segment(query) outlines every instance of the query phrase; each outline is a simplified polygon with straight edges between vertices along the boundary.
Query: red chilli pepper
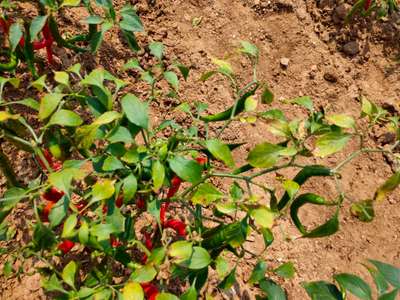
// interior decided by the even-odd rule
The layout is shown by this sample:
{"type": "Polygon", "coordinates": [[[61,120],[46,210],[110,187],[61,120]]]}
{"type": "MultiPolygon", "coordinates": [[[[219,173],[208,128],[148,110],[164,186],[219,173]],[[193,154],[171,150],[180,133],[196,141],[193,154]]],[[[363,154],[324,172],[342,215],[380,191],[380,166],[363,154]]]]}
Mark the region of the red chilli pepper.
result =
{"type": "Polygon", "coordinates": [[[366,11],[370,8],[372,1],[373,0],[366,0],[364,3],[364,10],[366,11]]]}
{"type": "Polygon", "coordinates": [[[144,292],[147,299],[150,300],[155,300],[157,296],[159,293],[158,289],[154,284],[150,283],[142,283],[141,286],[144,292]]]}
{"type": "MultiPolygon", "coordinates": [[[[53,171],[58,171],[62,169],[62,162],[54,159],[49,150],[48,149],[44,149],[43,152],[43,154],[45,158],[53,171]]],[[[41,159],[40,157],[37,157],[39,163],[41,167],[45,170],[46,170],[46,168],[45,164],[41,159]]]]}
{"type": "Polygon", "coordinates": [[[83,200],[79,202],[75,204],[75,205],[79,212],[80,212],[84,209],[82,208],[85,208],[87,204],[87,202],[83,200]]]}
{"type": "Polygon", "coordinates": [[[123,196],[121,195],[119,196],[118,196],[115,202],[116,207],[120,208],[123,204],[123,196]]]}
{"type": "Polygon", "coordinates": [[[122,244],[123,243],[116,238],[112,236],[110,238],[110,243],[113,248],[117,248],[121,246],[122,244]]]}
{"type": "Polygon", "coordinates": [[[64,193],[63,191],[59,191],[57,188],[53,187],[50,188],[50,189],[45,192],[42,196],[45,200],[55,203],[59,201],[64,195],[64,193]]]}
{"type": "Polygon", "coordinates": [[[165,223],[165,219],[166,213],[169,207],[170,203],[168,202],[163,202],[162,204],[161,202],[160,213],[160,223],[163,225],[165,223]]]}
{"type": "Polygon", "coordinates": [[[58,249],[62,251],[65,255],[66,254],[74,247],[75,243],[73,241],[67,240],[65,240],[58,245],[58,249]]]}
{"type": "Polygon", "coordinates": [[[49,63],[52,64],[53,62],[53,58],[52,45],[54,41],[54,39],[52,36],[48,23],[46,23],[43,28],[42,32],[44,37],[46,50],[47,54],[47,58],[49,63]]]}
{"type": "Polygon", "coordinates": [[[146,203],[144,199],[140,197],[138,199],[137,197],[136,204],[137,208],[142,210],[146,209],[146,203]]]}
{"type": "Polygon", "coordinates": [[[180,185],[181,185],[182,181],[179,177],[175,175],[171,180],[171,186],[167,194],[167,199],[168,199],[174,196],[179,189],[180,185]]]}
{"type": "Polygon", "coordinates": [[[42,212],[42,216],[41,217],[43,218],[41,218],[43,222],[49,222],[49,215],[51,211],[51,210],[55,204],[55,202],[48,202],[46,206],[44,208],[42,212]]]}
{"type": "Polygon", "coordinates": [[[174,230],[178,233],[178,235],[182,237],[186,237],[187,233],[186,232],[186,224],[183,222],[179,220],[172,219],[167,221],[166,221],[164,225],[165,228],[170,228],[174,230]]]}
{"type": "Polygon", "coordinates": [[[208,161],[207,157],[201,156],[199,157],[197,157],[196,160],[200,165],[204,166],[207,162],[208,161]]]}

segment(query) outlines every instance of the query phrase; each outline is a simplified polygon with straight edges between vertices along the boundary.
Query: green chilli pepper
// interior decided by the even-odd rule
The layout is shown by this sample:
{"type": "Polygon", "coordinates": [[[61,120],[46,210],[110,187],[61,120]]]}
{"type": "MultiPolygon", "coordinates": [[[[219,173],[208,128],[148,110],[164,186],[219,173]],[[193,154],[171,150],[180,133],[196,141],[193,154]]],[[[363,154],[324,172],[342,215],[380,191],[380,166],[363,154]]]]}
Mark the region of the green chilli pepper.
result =
{"type": "Polygon", "coordinates": [[[313,238],[326,236],[330,235],[334,233],[338,230],[339,225],[338,218],[338,209],[332,218],[322,225],[308,232],[301,222],[298,216],[298,212],[300,208],[306,204],[323,205],[328,206],[337,205],[337,203],[327,201],[322,197],[315,194],[309,193],[304,194],[296,198],[290,208],[290,214],[294,224],[303,235],[303,237],[313,238]]]}
{"type": "MultiPolygon", "coordinates": [[[[324,166],[318,165],[311,165],[305,167],[297,174],[293,180],[295,182],[299,184],[300,186],[306,182],[310,177],[319,176],[330,176],[333,174],[331,169],[328,168],[324,166]]],[[[290,199],[290,195],[286,192],[283,196],[279,202],[277,206],[278,209],[281,210],[286,206],[290,199]]]]}
{"type": "Polygon", "coordinates": [[[205,232],[203,236],[202,247],[209,250],[218,249],[230,246],[235,247],[241,245],[245,240],[247,236],[247,230],[248,226],[247,221],[247,217],[241,221],[237,222],[227,225],[221,225],[211,230],[205,232]]]}
{"type": "Polygon", "coordinates": [[[256,90],[258,89],[259,85],[258,83],[255,83],[249,91],[244,93],[237,101],[235,105],[224,111],[216,114],[205,116],[200,116],[200,119],[205,122],[210,122],[225,121],[230,119],[232,115],[232,111],[234,117],[244,111],[245,107],[245,102],[247,98],[255,94],[256,90]]]}
{"type": "Polygon", "coordinates": [[[15,52],[9,51],[8,52],[7,49],[4,51],[0,51],[1,54],[8,54],[9,56],[9,61],[6,63],[0,63],[0,71],[11,71],[15,70],[18,64],[18,59],[15,52]]]}

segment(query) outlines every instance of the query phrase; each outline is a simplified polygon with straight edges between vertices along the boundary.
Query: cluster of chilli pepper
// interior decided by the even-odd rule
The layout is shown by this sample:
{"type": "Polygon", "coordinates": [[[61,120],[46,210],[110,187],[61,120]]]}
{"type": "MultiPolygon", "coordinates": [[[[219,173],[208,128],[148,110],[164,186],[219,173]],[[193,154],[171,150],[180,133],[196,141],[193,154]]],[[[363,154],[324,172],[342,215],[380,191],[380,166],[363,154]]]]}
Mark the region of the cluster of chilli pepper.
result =
{"type": "MultiPolygon", "coordinates": [[[[166,229],[168,228],[174,230],[178,236],[183,238],[187,237],[186,224],[179,219],[167,218],[167,214],[171,202],[168,200],[173,197],[178,191],[183,181],[176,175],[174,175],[171,180],[171,185],[167,193],[165,201],[161,203],[160,212],[160,221],[162,228],[166,229]]],[[[60,191],[56,187],[51,187],[40,196],[47,202],[42,211],[41,218],[43,222],[49,222],[49,215],[54,205],[64,196],[64,192],[60,191]]],[[[37,159],[41,167],[46,171],[49,167],[54,171],[58,171],[62,169],[62,162],[53,157],[49,150],[45,149],[43,151],[43,155],[47,162],[47,165],[42,159],[38,158],[37,159]]],[[[154,300],[159,292],[157,286],[152,283],[142,283],[141,285],[145,294],[147,299],[154,300]]],[[[149,232],[144,232],[144,243],[147,249],[151,252],[154,248],[154,232],[156,232],[156,228],[153,228],[153,233],[149,232]]],[[[58,249],[64,254],[68,254],[75,245],[75,242],[65,239],[58,245],[58,249]]],[[[136,204],[137,208],[142,210],[146,209],[146,201],[142,198],[138,197],[136,204]]],[[[113,248],[116,248],[122,245],[122,242],[112,236],[110,238],[110,243],[113,248]]],[[[120,194],[115,201],[115,206],[119,208],[123,205],[123,198],[120,194]]],[[[204,166],[207,162],[207,157],[199,157],[195,159],[199,164],[204,166]]],[[[79,202],[76,206],[79,212],[87,205],[83,202],[79,202]]],[[[147,255],[143,253],[141,261],[144,265],[147,261],[147,255]]],[[[104,204],[102,209],[103,213],[107,213],[108,206],[104,204]]]]}

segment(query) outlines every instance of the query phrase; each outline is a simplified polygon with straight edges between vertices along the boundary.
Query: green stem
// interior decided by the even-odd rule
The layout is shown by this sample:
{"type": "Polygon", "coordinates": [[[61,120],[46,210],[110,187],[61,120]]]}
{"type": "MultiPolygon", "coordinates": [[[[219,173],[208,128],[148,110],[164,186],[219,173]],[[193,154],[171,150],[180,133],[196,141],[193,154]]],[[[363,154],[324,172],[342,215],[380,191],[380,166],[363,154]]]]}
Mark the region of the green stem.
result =
{"type": "Polygon", "coordinates": [[[381,149],[373,149],[363,148],[365,149],[361,149],[353,153],[340,163],[334,168],[332,170],[333,174],[337,172],[352,160],[358,156],[364,153],[391,153],[390,151],[381,149]]]}

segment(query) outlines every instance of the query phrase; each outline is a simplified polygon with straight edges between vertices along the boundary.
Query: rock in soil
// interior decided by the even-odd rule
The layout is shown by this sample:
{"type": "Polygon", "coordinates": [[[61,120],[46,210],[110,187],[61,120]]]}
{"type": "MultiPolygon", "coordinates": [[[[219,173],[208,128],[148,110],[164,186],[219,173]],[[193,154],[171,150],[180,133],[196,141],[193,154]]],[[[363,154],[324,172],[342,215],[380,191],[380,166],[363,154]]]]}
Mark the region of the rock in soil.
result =
{"type": "Polygon", "coordinates": [[[351,56],[353,56],[359,53],[359,45],[357,41],[353,41],[346,43],[343,47],[343,52],[348,55],[351,56]]]}

